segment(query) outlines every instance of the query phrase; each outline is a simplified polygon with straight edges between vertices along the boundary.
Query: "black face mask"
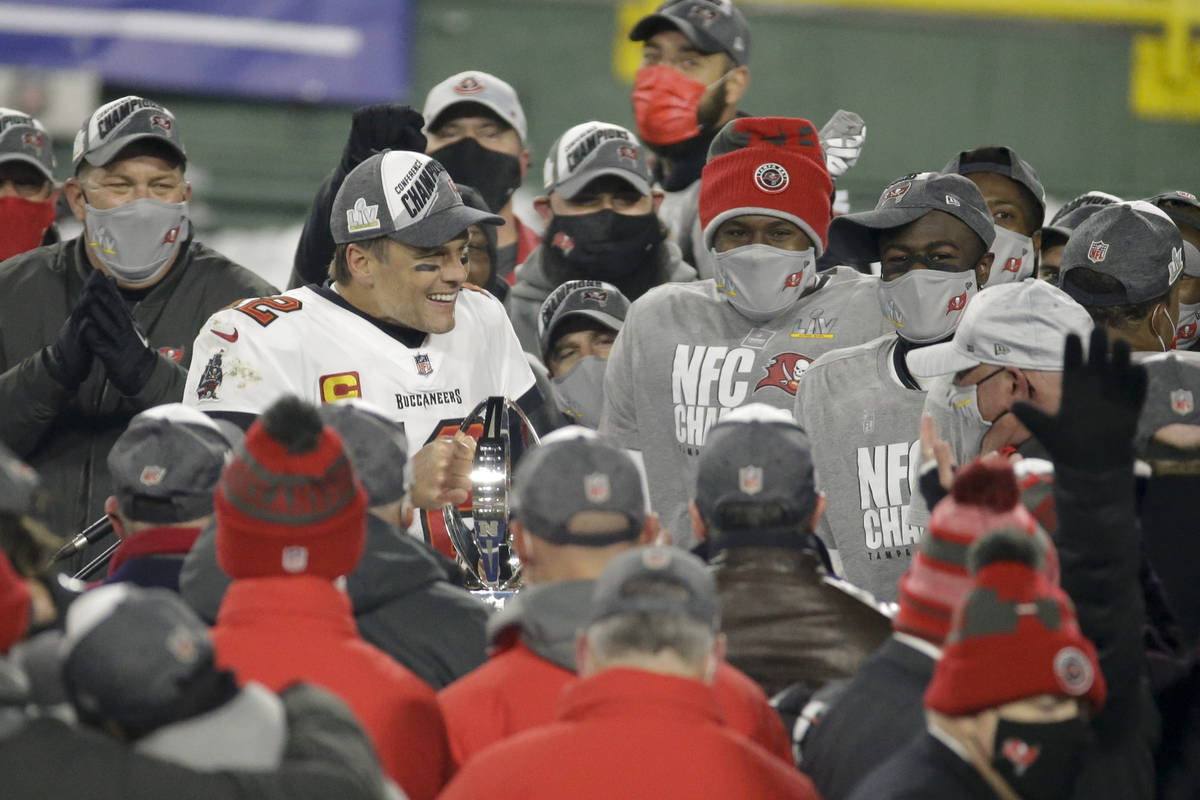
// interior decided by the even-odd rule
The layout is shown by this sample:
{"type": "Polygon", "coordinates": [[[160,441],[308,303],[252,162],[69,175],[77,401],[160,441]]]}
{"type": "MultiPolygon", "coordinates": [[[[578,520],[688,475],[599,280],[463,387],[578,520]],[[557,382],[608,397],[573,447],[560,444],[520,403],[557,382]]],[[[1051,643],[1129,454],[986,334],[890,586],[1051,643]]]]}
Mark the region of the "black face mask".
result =
{"type": "Polygon", "coordinates": [[[1001,717],[998,721],[995,738],[995,752],[989,764],[1023,800],[1058,800],[1069,796],[1081,764],[1082,756],[1089,742],[1089,730],[1086,723],[1081,717],[1050,723],[1015,722],[1001,717]]]}
{"type": "Polygon", "coordinates": [[[621,279],[637,271],[649,269],[655,254],[655,248],[664,238],[657,214],[627,215],[606,208],[602,211],[578,215],[556,215],[549,224],[542,242],[553,259],[564,264],[571,275],[565,279],[596,279],[619,283],[621,279]]]}
{"type": "Polygon", "coordinates": [[[479,192],[490,210],[495,213],[502,209],[521,182],[520,160],[515,156],[490,150],[477,142],[474,138],[466,137],[428,154],[443,165],[456,183],[468,184],[479,192]]]}

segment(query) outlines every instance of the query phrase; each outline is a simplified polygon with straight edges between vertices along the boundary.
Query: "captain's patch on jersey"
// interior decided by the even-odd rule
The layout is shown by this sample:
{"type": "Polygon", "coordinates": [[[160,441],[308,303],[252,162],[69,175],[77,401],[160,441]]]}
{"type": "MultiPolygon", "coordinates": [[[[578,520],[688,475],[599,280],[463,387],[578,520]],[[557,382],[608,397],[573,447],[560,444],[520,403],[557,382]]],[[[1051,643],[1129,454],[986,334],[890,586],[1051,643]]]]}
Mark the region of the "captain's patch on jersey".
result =
{"type": "Polygon", "coordinates": [[[360,379],[358,371],[352,371],[324,375],[319,378],[319,385],[322,401],[328,403],[351,398],[362,398],[362,392],[360,379]]]}

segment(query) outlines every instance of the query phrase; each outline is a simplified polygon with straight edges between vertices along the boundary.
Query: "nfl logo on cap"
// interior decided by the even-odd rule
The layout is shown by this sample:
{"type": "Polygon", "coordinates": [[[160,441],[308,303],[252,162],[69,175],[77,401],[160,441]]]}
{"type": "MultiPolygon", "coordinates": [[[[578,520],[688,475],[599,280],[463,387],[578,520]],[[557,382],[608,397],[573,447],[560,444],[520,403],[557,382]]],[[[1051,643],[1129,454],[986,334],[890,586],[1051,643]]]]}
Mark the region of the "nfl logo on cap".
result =
{"type": "Polygon", "coordinates": [[[142,484],[148,486],[152,486],[160,484],[164,478],[167,471],[164,467],[158,466],[147,466],[143,468],[139,477],[142,484]]]}
{"type": "Polygon", "coordinates": [[[585,476],[584,480],[585,490],[585,494],[588,500],[595,504],[599,504],[607,502],[611,496],[611,488],[608,475],[601,473],[593,473],[585,476]]]}
{"type": "Polygon", "coordinates": [[[282,549],[281,564],[283,570],[288,573],[300,573],[306,571],[308,564],[308,548],[301,546],[289,546],[282,549]]]}
{"type": "Polygon", "coordinates": [[[1194,409],[1193,395],[1191,391],[1184,389],[1178,389],[1171,392],[1170,398],[1172,409],[1175,413],[1181,416],[1185,416],[1192,413],[1194,409]]]}
{"type": "Polygon", "coordinates": [[[749,495],[755,495],[761,492],[763,483],[762,485],[763,472],[761,467],[750,465],[739,469],[738,476],[739,490],[743,493],[749,495]]]}
{"type": "Polygon", "coordinates": [[[1098,263],[1105,260],[1110,245],[1100,240],[1096,240],[1091,242],[1088,253],[1088,259],[1093,263],[1098,263]]]}

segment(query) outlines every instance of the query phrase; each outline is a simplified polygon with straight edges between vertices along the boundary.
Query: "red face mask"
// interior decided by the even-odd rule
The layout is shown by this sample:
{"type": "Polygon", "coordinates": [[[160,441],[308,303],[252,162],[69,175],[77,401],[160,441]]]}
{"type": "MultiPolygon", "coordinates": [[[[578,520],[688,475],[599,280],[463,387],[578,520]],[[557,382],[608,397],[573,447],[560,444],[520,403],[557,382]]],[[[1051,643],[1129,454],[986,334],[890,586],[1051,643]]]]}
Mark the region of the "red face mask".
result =
{"type": "Polygon", "coordinates": [[[46,231],[53,222],[55,217],[54,203],[49,199],[42,201],[33,201],[13,195],[0,198],[0,261],[40,246],[46,231]]]}
{"type": "Polygon", "coordinates": [[[642,68],[637,74],[632,100],[638,132],[642,139],[653,145],[670,145],[696,137],[700,134],[700,126],[697,114],[700,102],[707,88],[704,84],[685,76],[668,66],[656,65],[642,68]]]}

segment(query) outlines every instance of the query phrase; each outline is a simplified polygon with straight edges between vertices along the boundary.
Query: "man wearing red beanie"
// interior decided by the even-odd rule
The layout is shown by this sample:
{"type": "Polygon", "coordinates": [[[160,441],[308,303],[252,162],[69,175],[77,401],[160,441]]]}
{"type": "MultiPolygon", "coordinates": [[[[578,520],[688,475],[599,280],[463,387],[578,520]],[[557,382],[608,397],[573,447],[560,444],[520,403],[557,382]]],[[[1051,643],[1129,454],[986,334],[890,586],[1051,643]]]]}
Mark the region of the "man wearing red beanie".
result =
{"type": "Polygon", "coordinates": [[[353,570],[363,552],[366,534],[367,497],[334,430],[323,425],[314,407],[289,395],[276,402],[250,428],[241,447],[222,475],[215,497],[218,561],[233,581],[222,602],[213,635],[220,667],[235,669],[240,681],[255,680],[277,691],[297,681],[308,681],[334,692],[350,706],[371,737],[385,770],[410,798],[434,798],[448,778],[451,766],[443,721],[433,691],[414,674],[359,637],[347,595],[334,581],[353,570]]]}
{"type": "Polygon", "coordinates": [[[715,278],[690,284],[658,287],[634,302],[612,350],[605,379],[605,401],[600,430],[621,446],[644,454],[652,503],[679,544],[691,542],[687,506],[699,456],[709,428],[731,409],[753,400],[790,411],[800,377],[815,358],[831,349],[863,343],[886,331],[875,297],[875,280],[842,266],[818,275],[815,262],[825,250],[832,185],[815,129],[807,119],[743,118],[728,123],[712,143],[702,177],[700,212],[704,241],[715,259],[715,278]]]}
{"type": "Polygon", "coordinates": [[[928,730],[861,782],[851,799],[884,800],[915,797],[998,798],[1018,800],[1055,800],[1069,796],[1088,746],[1088,714],[1104,707],[1106,687],[1094,646],[1079,630],[1072,603],[1064,591],[1040,574],[1040,554],[1024,531],[1005,529],[989,534],[974,546],[969,555],[972,571],[970,590],[956,613],[948,640],[925,695],[928,730]]]}

